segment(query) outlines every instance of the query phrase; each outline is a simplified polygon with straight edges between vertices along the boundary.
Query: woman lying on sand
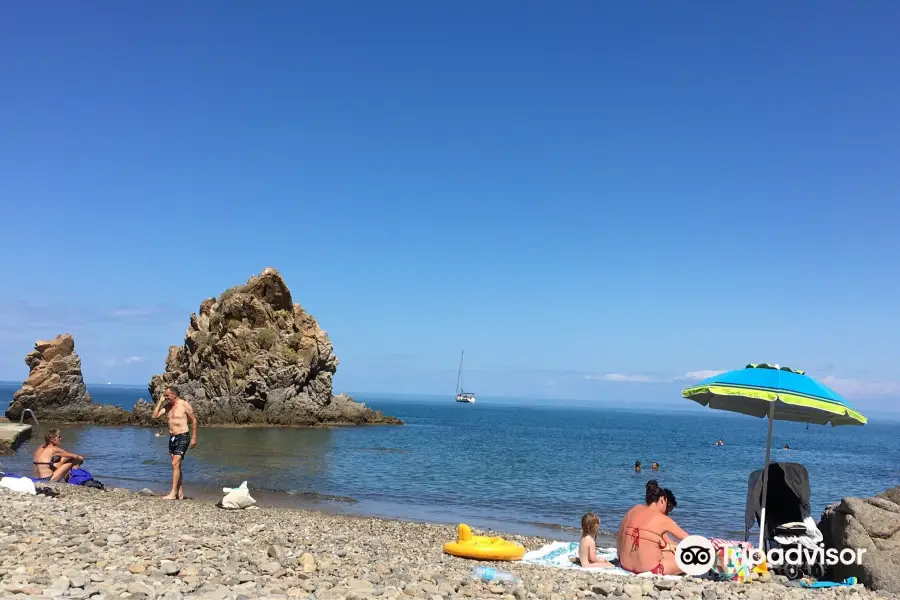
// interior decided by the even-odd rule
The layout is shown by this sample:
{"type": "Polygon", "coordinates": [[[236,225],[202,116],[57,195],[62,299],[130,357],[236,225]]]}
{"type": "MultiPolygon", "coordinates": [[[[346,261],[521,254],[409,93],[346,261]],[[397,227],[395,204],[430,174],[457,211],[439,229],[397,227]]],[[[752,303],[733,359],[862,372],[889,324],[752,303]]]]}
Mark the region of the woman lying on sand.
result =
{"type": "Polygon", "coordinates": [[[625,516],[620,526],[617,538],[617,550],[619,562],[622,568],[635,573],[650,572],[659,575],[669,575],[682,573],[675,560],[675,546],[667,540],[666,535],[679,540],[689,536],[668,515],[677,505],[674,495],[669,489],[659,487],[655,479],[646,483],[646,505],[635,505],[625,516]]]}

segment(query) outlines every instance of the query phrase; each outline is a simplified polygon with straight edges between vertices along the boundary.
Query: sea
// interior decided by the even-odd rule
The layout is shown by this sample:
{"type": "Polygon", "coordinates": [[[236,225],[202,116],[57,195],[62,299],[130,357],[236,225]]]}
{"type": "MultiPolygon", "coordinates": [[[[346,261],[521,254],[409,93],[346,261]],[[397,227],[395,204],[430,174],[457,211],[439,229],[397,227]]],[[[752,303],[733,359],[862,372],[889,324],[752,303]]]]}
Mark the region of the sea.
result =
{"type": "MultiPolygon", "coordinates": [[[[692,403],[676,397],[671,410],[610,408],[603,405],[577,406],[478,397],[477,404],[456,403],[453,398],[379,395],[354,397],[405,422],[404,426],[339,427],[324,429],[264,428],[200,428],[197,447],[189,452],[184,464],[186,494],[196,501],[209,501],[245,481],[260,503],[315,508],[332,512],[447,524],[466,523],[476,528],[563,540],[576,540],[581,515],[589,511],[599,514],[605,534],[616,530],[626,510],[643,500],[646,481],[653,479],[674,491],[678,506],[671,516],[689,533],[743,540],[748,476],[765,462],[766,420],[702,408],[677,410],[692,403]],[[639,459],[645,468],[638,474],[633,467],[639,459]],[[649,470],[654,461],[661,465],[658,471],[649,470]]],[[[811,481],[813,516],[817,518],[826,505],[849,495],[871,495],[900,484],[900,422],[872,419],[863,427],[833,427],[780,422],[774,424],[771,460],[798,462],[807,466],[811,481]]],[[[172,478],[163,421],[159,429],[81,425],[63,427],[63,448],[86,456],[84,467],[106,485],[167,492],[172,478]]],[[[0,457],[0,470],[30,475],[33,450],[51,423],[42,423],[13,457],[0,457]]],[[[98,385],[88,386],[95,402],[131,407],[138,397],[147,397],[146,388],[98,385]]],[[[0,383],[0,406],[5,407],[18,385],[0,383]]]]}

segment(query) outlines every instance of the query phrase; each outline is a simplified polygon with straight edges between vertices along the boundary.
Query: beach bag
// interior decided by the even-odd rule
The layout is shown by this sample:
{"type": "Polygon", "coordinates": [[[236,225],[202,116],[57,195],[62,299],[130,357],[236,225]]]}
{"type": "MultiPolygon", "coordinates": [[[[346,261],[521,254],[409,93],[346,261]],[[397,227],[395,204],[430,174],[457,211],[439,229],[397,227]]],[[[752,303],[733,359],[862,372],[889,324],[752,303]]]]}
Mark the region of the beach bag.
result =
{"type": "Polygon", "coordinates": [[[79,468],[73,468],[69,475],[68,483],[72,485],[81,485],[96,489],[105,489],[103,483],[93,478],[93,476],[86,470],[79,468]]]}
{"type": "Polygon", "coordinates": [[[716,551],[716,560],[713,570],[717,579],[745,583],[751,581],[751,571],[752,565],[745,555],[746,546],[742,544],[733,544],[725,542],[721,544],[714,544],[716,551]]]}
{"type": "Polygon", "coordinates": [[[223,488],[223,491],[226,495],[219,504],[220,508],[231,509],[243,509],[248,508],[256,504],[256,500],[250,496],[246,480],[238,488],[223,488]]]}

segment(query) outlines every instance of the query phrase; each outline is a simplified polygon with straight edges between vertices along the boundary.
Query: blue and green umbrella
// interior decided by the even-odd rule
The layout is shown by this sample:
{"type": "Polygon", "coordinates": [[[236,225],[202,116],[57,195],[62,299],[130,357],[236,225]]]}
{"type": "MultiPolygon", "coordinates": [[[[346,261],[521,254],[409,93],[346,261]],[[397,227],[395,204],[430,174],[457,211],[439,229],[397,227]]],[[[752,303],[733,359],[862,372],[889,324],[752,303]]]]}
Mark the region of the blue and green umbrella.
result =
{"type": "Polygon", "coordinates": [[[803,371],[777,365],[763,364],[748,364],[745,368],[713,376],[683,391],[683,396],[710,408],[729,411],[768,419],[768,429],[764,469],[760,524],[759,549],[763,548],[765,526],[765,507],[773,421],[778,420],[837,426],[866,424],[867,419],[836,392],[806,375],[803,371]]]}

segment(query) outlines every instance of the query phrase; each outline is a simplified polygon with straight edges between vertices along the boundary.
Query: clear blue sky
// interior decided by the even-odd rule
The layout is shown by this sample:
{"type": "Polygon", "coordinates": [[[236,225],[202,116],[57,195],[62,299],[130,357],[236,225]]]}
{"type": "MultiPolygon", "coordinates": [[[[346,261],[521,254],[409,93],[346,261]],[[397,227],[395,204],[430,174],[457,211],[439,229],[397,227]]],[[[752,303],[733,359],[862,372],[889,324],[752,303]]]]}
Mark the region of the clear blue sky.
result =
{"type": "Polygon", "coordinates": [[[760,361],[781,362],[825,378],[862,406],[887,406],[900,395],[898,285],[900,161],[899,3],[827,1],[640,5],[608,2],[331,2],[5,3],[0,10],[0,280],[0,379],[22,380],[28,374],[22,359],[36,338],[72,331],[89,381],[144,382],[162,369],[167,347],[179,342],[198,303],[270,265],[282,271],[295,296],[330,334],[341,359],[336,386],[343,390],[453,393],[460,349],[467,349],[467,388],[482,395],[649,399],[674,396],[691,372],[729,369],[760,361]]]}

